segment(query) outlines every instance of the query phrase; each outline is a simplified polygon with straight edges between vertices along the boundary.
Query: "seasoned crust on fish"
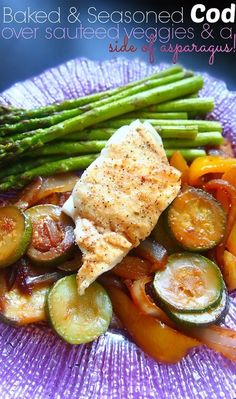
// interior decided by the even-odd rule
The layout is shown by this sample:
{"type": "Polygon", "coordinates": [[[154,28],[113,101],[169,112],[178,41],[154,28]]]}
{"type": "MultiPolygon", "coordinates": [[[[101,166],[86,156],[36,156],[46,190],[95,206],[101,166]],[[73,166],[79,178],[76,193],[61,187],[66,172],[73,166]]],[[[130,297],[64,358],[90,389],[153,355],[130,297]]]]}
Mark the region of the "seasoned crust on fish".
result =
{"type": "Polygon", "coordinates": [[[83,253],[83,264],[77,275],[78,287],[80,295],[102,273],[111,269],[133,248],[139,245],[140,241],[145,239],[152,231],[161,213],[175,198],[180,188],[180,173],[174,168],[169,165],[160,137],[150,124],[136,121],[129,126],[125,126],[117,130],[108,142],[98,159],[91,164],[78,181],[69,200],[64,206],[63,210],[74,218],[76,226],[75,231],[76,241],[83,253]]]}

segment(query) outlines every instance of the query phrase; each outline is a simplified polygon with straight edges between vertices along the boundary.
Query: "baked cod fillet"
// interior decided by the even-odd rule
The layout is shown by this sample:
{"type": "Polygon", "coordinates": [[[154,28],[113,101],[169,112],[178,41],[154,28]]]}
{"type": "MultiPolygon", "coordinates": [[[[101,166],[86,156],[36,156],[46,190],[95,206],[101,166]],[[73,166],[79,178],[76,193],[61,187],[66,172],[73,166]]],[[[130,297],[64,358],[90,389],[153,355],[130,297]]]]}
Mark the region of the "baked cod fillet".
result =
{"type": "Polygon", "coordinates": [[[154,128],[147,122],[142,124],[138,120],[129,125],[118,129],[110,139],[98,158],[87,168],[74,188],[72,194],[63,207],[63,211],[73,218],[76,226],[75,231],[76,241],[83,254],[83,264],[77,273],[78,293],[83,294],[85,290],[98,276],[114,267],[131,249],[135,247],[150,234],[156,224],[161,213],[174,199],[180,190],[180,172],[169,165],[160,137],[154,128]]]}

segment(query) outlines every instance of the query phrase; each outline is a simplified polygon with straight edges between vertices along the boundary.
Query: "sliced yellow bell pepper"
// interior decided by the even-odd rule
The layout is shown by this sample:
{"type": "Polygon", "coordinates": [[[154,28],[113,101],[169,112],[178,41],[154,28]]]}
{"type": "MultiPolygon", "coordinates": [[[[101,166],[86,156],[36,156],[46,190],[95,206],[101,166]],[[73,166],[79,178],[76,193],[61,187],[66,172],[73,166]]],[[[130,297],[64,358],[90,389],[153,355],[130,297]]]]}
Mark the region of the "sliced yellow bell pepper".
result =
{"type": "Polygon", "coordinates": [[[189,184],[194,186],[198,186],[202,184],[202,177],[207,174],[212,173],[220,173],[224,174],[233,167],[236,167],[236,158],[226,158],[215,156],[202,156],[204,157],[199,157],[194,160],[190,166],[189,173],[189,184]]]}
{"type": "Polygon", "coordinates": [[[222,177],[222,179],[226,180],[236,188],[236,166],[233,167],[225,172],[222,177]]]}
{"type": "Polygon", "coordinates": [[[192,348],[199,345],[198,341],[171,328],[160,322],[159,320],[141,312],[134,304],[130,298],[120,288],[105,284],[105,287],[109,295],[112,302],[113,309],[125,328],[127,329],[136,344],[148,354],[158,361],[170,363],[175,363],[182,359],[189,351],[192,348]]]}

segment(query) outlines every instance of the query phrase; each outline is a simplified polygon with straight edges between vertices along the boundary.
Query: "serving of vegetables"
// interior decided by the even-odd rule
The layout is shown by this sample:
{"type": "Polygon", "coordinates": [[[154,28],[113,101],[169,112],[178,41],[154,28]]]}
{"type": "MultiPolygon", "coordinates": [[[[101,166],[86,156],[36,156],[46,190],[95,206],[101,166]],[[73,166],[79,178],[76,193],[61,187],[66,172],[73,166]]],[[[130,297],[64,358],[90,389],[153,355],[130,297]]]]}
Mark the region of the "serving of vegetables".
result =
{"type": "Polygon", "coordinates": [[[220,122],[194,119],[212,110],[214,104],[212,99],[195,97],[195,93],[202,87],[202,79],[176,66],[126,86],[33,110],[1,109],[0,124],[0,192],[4,192],[11,188],[24,189],[2,198],[0,210],[0,317],[2,321],[17,325],[39,322],[48,322],[56,333],[67,342],[73,344],[87,343],[97,338],[107,330],[112,318],[112,309],[137,345],[156,360],[171,363],[178,362],[194,347],[204,344],[232,360],[236,361],[236,331],[219,325],[227,313],[230,300],[228,293],[236,288],[236,159],[221,148],[223,141],[220,122]],[[171,165],[181,171],[182,187],[177,197],[161,216],[150,237],[144,241],[111,270],[96,281],[80,297],[77,291],[75,274],[82,264],[82,254],[75,244],[73,221],[62,212],[61,208],[80,176],[72,171],[87,167],[96,157],[116,128],[137,118],[150,120],[161,136],[171,165]]]}

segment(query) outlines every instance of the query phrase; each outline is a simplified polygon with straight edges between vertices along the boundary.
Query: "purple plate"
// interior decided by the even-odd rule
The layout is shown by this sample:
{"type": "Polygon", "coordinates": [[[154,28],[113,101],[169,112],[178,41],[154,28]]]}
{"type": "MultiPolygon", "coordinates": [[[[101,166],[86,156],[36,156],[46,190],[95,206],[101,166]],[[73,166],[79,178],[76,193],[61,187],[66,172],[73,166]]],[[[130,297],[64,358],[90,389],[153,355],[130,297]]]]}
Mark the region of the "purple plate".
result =
{"type": "MultiPolygon", "coordinates": [[[[169,365],[158,363],[146,355],[119,330],[112,329],[93,343],[79,346],[66,345],[47,326],[33,326],[14,328],[0,323],[0,399],[7,399],[113,399],[149,399],[153,398],[164,399],[236,399],[236,365],[205,347],[195,348],[182,361],[175,365],[169,365]]],[[[101,62],[96,62],[83,59],[76,59],[58,67],[49,70],[37,77],[15,85],[0,95],[0,101],[16,106],[30,108],[114,87],[142,77],[163,68],[163,65],[153,67],[137,60],[129,61],[123,59],[101,62]]],[[[224,134],[230,138],[236,149],[236,93],[229,92],[225,84],[204,74],[205,84],[201,94],[215,97],[216,109],[209,117],[219,119],[224,125],[224,134]]],[[[231,295],[229,314],[224,322],[226,326],[236,328],[236,292],[231,295]]]]}

